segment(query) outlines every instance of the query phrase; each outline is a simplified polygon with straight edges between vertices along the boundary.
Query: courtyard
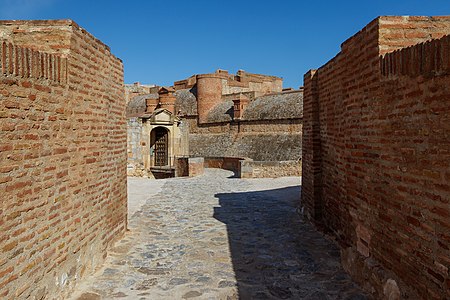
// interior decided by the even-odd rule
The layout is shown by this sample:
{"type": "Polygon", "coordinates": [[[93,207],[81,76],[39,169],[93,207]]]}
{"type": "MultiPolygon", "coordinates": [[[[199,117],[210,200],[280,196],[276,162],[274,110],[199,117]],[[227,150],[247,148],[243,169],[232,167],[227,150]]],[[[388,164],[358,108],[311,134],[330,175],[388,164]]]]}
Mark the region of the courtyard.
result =
{"type": "Polygon", "coordinates": [[[107,299],[324,299],[367,299],[365,294],[356,286],[341,267],[338,247],[315,230],[312,225],[304,221],[297,211],[301,177],[285,177],[274,179],[235,179],[232,172],[219,169],[206,169],[204,175],[192,178],[176,178],[157,180],[128,177],[128,230],[123,239],[119,240],[109,252],[103,267],[94,274],[83,279],[72,296],[72,300],[107,299]]]}

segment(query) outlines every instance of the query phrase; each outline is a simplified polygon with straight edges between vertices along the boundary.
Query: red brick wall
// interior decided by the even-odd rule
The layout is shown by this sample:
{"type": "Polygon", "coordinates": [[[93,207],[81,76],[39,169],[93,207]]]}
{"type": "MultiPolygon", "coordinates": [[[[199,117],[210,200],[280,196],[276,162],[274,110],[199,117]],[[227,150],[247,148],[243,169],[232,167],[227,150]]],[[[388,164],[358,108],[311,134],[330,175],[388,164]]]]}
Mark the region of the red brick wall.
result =
{"type": "Polygon", "coordinates": [[[0,32],[7,41],[0,43],[0,187],[2,194],[0,213],[0,298],[5,299],[39,298],[45,295],[56,297],[68,295],[78,279],[91,271],[103,261],[109,245],[124,233],[126,226],[126,133],[122,62],[113,56],[107,47],[71,21],[1,21],[0,32]]]}
{"type": "Polygon", "coordinates": [[[450,297],[449,269],[450,265],[450,214],[449,210],[450,188],[450,139],[449,135],[450,97],[450,50],[449,41],[450,25],[450,17],[382,17],[375,20],[343,44],[341,52],[324,66],[305,75],[303,150],[303,163],[302,202],[307,216],[334,234],[342,245],[344,265],[365,287],[379,297],[393,291],[386,282],[393,278],[403,297],[430,299],[442,299],[450,297]],[[433,38],[439,39],[431,42],[401,49],[433,38]]]}

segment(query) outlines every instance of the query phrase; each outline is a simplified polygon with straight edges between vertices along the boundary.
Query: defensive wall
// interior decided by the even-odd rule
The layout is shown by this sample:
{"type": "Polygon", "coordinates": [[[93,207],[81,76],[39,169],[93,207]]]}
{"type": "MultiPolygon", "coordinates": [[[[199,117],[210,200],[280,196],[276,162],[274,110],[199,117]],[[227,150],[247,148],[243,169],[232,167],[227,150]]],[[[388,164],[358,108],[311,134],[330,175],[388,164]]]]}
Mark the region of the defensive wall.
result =
{"type": "Polygon", "coordinates": [[[0,299],[61,299],[68,295],[78,280],[102,264],[109,246],[125,232],[127,216],[126,171],[126,128],[122,62],[112,55],[109,48],[70,20],[50,21],[0,21],[0,189],[2,193],[0,212],[0,299]]]}
{"type": "Polygon", "coordinates": [[[369,291],[379,299],[450,299],[449,269],[450,265],[450,135],[450,17],[379,17],[342,44],[340,53],[321,68],[308,72],[304,78],[304,93],[302,205],[306,216],[335,236],[341,245],[344,267],[369,291]]]}

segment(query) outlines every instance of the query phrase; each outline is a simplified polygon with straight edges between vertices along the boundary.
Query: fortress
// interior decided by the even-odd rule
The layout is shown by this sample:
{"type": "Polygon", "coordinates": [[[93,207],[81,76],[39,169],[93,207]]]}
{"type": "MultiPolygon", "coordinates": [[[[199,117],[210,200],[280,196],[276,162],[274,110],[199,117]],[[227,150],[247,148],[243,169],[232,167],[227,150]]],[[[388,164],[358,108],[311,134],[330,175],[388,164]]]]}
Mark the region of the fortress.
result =
{"type": "MultiPolygon", "coordinates": [[[[301,135],[303,90],[282,89],[282,79],[278,77],[247,73],[241,70],[235,75],[230,75],[227,71],[219,70],[211,74],[194,75],[184,80],[176,81],[172,87],[153,87],[149,94],[145,89],[141,89],[141,94],[131,99],[127,107],[128,130],[129,175],[153,175],[147,171],[160,172],[161,167],[176,169],[176,156],[198,157],[205,160],[206,166],[219,165],[233,170],[241,177],[270,177],[299,175],[301,168],[301,135]]],[[[129,87],[130,90],[139,90],[139,85],[129,87]]]]}
{"type": "Polygon", "coordinates": [[[340,247],[343,266],[362,287],[376,299],[450,299],[450,135],[450,16],[438,17],[378,17],[342,44],[340,53],[322,67],[307,72],[304,77],[304,89],[283,91],[281,78],[238,71],[236,76],[220,69],[211,74],[194,75],[169,87],[123,85],[123,62],[111,54],[108,47],[71,20],[41,21],[0,21],[0,188],[2,192],[0,211],[0,299],[62,299],[68,297],[79,282],[103,263],[109,249],[127,231],[127,175],[149,176],[166,172],[181,176],[199,175],[203,166],[228,168],[241,177],[271,177],[302,174],[302,190],[297,209],[304,217],[335,238],[340,247]]]}

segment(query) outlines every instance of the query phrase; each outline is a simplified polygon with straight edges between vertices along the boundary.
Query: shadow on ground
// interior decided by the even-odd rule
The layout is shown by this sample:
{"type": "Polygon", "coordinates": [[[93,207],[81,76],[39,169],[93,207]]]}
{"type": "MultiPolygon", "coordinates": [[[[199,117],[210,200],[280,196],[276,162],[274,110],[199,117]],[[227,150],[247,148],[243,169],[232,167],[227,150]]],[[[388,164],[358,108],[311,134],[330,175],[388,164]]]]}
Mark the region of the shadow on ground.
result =
{"type": "Polygon", "coordinates": [[[219,200],[220,207],[215,207],[214,218],[226,224],[233,265],[238,287],[239,299],[366,299],[365,295],[357,288],[341,267],[338,248],[331,242],[327,240],[309,224],[303,221],[300,215],[296,211],[296,205],[300,197],[300,186],[282,188],[264,191],[231,193],[220,193],[215,195],[219,200]]]}

